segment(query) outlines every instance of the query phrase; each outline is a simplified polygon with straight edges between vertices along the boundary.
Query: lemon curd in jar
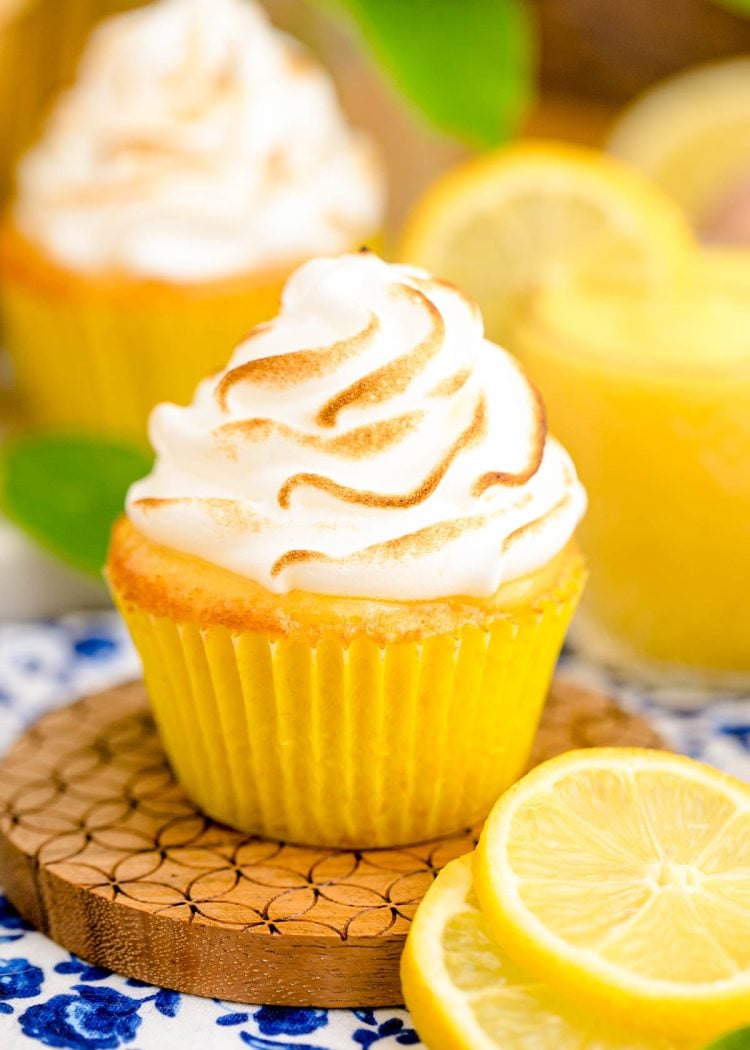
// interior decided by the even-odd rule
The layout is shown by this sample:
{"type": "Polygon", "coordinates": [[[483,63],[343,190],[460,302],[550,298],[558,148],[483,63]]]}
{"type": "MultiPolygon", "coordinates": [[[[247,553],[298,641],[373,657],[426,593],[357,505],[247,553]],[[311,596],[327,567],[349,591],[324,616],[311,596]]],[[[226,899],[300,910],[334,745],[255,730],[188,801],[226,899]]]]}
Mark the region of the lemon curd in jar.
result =
{"type": "Polygon", "coordinates": [[[544,395],[551,429],[571,451],[590,497],[590,510],[580,532],[591,567],[591,579],[578,624],[578,640],[591,654],[633,670],[667,672],[670,677],[743,684],[750,678],[750,257],[740,252],[704,251],[690,286],[658,297],[611,289],[560,289],[538,294],[518,318],[512,344],[544,395]]]}

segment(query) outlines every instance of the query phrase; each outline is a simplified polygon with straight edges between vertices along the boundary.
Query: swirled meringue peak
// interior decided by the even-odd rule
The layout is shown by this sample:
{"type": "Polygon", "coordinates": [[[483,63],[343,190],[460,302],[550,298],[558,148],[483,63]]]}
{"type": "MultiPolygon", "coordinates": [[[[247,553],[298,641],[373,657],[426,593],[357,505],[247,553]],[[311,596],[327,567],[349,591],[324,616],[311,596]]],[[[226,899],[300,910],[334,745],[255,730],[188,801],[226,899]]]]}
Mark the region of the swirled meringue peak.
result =
{"type": "Polygon", "coordinates": [[[60,263],[81,272],[113,271],[179,282],[219,278],[270,266],[289,265],[316,254],[343,252],[372,234],[382,223],[384,199],[382,175],[370,141],[346,126],[331,80],[294,41],[272,27],[254,0],[162,0],[106,20],[92,35],[80,67],[77,82],[57,103],[43,136],[19,166],[15,219],[22,232],[60,263]]]}
{"type": "Polygon", "coordinates": [[[256,329],[234,354],[226,370],[202,382],[190,407],[160,404],[151,415],[151,437],[158,456],[153,473],[130,489],[127,512],[136,528],[153,541],[196,556],[250,578],[276,594],[297,589],[315,593],[403,601],[463,595],[487,598],[503,583],[540,568],[566,545],[585,508],[585,496],[566,451],[547,434],[541,400],[513,357],[485,339],[478,307],[456,288],[415,268],[387,264],[370,252],[308,262],[294,273],[286,285],[278,318],[256,329]]]}

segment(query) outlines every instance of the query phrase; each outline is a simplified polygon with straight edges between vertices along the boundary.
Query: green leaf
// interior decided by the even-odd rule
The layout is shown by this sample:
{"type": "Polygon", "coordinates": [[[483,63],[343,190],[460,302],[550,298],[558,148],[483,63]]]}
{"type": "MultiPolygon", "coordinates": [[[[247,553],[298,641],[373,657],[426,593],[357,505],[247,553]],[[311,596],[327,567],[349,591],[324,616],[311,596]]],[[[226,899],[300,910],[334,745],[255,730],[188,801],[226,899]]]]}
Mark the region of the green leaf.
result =
{"type": "Polygon", "coordinates": [[[150,471],[151,457],[139,448],[119,442],[56,434],[33,434],[13,439],[0,448],[0,504],[6,516],[54,554],[82,571],[99,576],[104,564],[111,526],[123,509],[126,492],[131,483],[150,471]]]}
{"type": "Polygon", "coordinates": [[[706,1050],[750,1050],[750,1027],[747,1027],[725,1036],[710,1045],[706,1050]]]}
{"type": "Polygon", "coordinates": [[[734,13],[746,16],[750,16],[750,0],[717,0],[717,3],[721,6],[727,8],[734,13]]]}
{"type": "Polygon", "coordinates": [[[442,130],[463,139],[476,146],[490,147],[504,140],[516,130],[532,95],[535,59],[535,32],[526,0],[336,0],[352,16],[378,62],[406,97],[416,104],[428,120],[442,130]]]}

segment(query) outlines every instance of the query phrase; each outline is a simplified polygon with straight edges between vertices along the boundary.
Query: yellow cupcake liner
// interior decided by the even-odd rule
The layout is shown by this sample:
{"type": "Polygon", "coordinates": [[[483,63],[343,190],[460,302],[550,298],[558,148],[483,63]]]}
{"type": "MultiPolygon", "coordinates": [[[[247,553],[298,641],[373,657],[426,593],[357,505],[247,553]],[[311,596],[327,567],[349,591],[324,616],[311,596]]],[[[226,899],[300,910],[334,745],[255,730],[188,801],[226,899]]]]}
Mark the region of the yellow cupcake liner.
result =
{"type": "Polygon", "coordinates": [[[175,772],[190,797],[210,816],[250,833],[291,842],[328,847],[388,847],[431,839],[467,828],[482,820],[500,795],[525,769],[554,666],[585,578],[580,563],[553,592],[527,606],[497,615],[490,629],[468,626],[454,634],[438,634],[419,641],[380,645],[363,635],[347,645],[330,635],[313,645],[290,637],[278,640],[261,633],[175,622],[151,614],[121,599],[118,603],[142,658],[148,692],[165,749],[175,772]]]}
{"type": "Polygon", "coordinates": [[[87,36],[95,22],[114,13],[141,5],[145,0],[18,0],[4,25],[0,17],[0,187],[0,201],[5,200],[10,186],[13,168],[20,154],[38,134],[42,117],[55,92],[72,77],[79,55],[87,36]]]}
{"type": "Polygon", "coordinates": [[[146,444],[148,415],[155,404],[166,400],[188,404],[200,379],[226,365],[236,345],[252,327],[276,314],[284,281],[277,274],[266,284],[249,281],[244,288],[232,281],[232,293],[167,286],[161,295],[159,286],[133,284],[130,295],[127,287],[103,288],[93,282],[88,295],[84,279],[76,278],[73,294],[33,283],[25,272],[17,277],[10,265],[2,291],[5,343],[13,362],[24,411],[34,424],[120,437],[146,444]]]}

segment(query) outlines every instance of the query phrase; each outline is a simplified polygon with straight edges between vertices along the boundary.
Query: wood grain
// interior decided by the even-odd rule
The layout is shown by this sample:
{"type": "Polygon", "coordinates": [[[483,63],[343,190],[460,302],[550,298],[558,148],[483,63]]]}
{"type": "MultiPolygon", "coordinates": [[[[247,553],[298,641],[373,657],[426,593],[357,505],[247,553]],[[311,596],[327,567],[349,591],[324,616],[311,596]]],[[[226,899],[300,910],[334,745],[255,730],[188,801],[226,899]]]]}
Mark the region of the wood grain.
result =
{"type": "MultiPolygon", "coordinates": [[[[244,1002],[304,1006],[389,1006],[401,1003],[398,960],[416,907],[443,864],[473,848],[479,828],[449,838],[402,849],[361,851],[317,850],[254,838],[216,823],[197,811],[174,779],[162,752],[141,683],[133,683],[95,695],[44,717],[15,744],[0,766],[0,879],[10,900],[36,927],[85,960],[147,982],[195,994],[244,1002]]],[[[625,713],[605,697],[558,680],[553,687],[534,755],[534,762],[573,747],[615,743],[660,747],[661,741],[643,721],[625,713]]]]}

